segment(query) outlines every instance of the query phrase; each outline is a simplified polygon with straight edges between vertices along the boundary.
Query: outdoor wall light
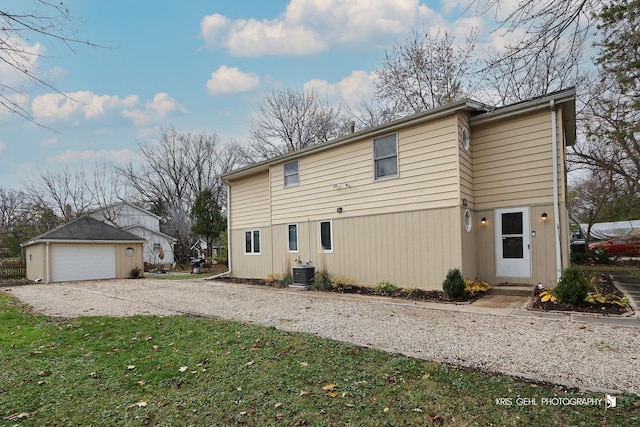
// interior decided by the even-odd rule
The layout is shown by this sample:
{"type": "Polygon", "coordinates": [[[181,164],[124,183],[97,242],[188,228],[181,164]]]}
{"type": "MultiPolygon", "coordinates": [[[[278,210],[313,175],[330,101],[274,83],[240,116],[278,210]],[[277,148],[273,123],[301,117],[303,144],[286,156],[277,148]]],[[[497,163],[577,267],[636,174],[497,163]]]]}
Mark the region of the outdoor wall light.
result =
{"type": "Polygon", "coordinates": [[[542,221],[546,221],[548,216],[546,212],[544,213],[542,213],[541,217],[542,221]]]}
{"type": "Polygon", "coordinates": [[[339,207],[336,209],[337,213],[341,213],[343,212],[343,208],[341,207],[339,207]]]}
{"type": "Polygon", "coordinates": [[[486,217],[482,217],[481,220],[481,224],[484,224],[482,225],[486,224],[486,217]]]}

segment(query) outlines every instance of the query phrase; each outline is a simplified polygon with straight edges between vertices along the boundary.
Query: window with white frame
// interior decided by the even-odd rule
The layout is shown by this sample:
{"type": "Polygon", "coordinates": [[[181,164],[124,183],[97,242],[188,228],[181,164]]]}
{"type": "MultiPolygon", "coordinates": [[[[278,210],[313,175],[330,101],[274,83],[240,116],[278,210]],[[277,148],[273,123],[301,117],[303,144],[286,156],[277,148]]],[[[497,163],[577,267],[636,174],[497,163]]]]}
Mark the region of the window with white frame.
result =
{"type": "Polygon", "coordinates": [[[319,221],[318,229],[320,250],[322,252],[333,252],[332,222],[329,220],[327,221],[319,221]]]}
{"type": "Polygon", "coordinates": [[[298,185],[299,181],[298,168],[298,160],[290,162],[284,164],[284,187],[298,185]]]}
{"type": "Polygon", "coordinates": [[[386,136],[374,139],[374,175],[376,180],[384,178],[395,177],[398,175],[398,155],[397,134],[392,134],[386,136]]]}
{"type": "Polygon", "coordinates": [[[254,230],[249,230],[245,231],[245,254],[260,254],[260,232],[259,228],[254,230]]]}
{"type": "Polygon", "coordinates": [[[290,224],[287,226],[288,230],[288,238],[287,242],[288,251],[291,252],[298,252],[298,241],[297,224],[290,224]]]}

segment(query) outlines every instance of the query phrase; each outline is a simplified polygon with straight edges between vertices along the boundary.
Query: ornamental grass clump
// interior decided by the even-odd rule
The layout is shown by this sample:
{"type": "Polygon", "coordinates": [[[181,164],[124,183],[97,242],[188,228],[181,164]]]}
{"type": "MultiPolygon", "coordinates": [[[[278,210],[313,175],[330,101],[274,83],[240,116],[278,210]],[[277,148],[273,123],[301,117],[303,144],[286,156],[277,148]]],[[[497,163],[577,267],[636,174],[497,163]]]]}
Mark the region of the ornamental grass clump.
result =
{"type": "Polygon", "coordinates": [[[448,271],[445,279],[442,284],[443,290],[447,297],[454,299],[464,297],[466,284],[460,271],[458,268],[453,268],[448,271]]]}
{"type": "Polygon", "coordinates": [[[553,293],[559,302],[567,304],[578,304],[584,301],[589,290],[589,286],[587,281],[583,274],[579,270],[570,267],[564,270],[556,286],[553,291],[553,293]]]}

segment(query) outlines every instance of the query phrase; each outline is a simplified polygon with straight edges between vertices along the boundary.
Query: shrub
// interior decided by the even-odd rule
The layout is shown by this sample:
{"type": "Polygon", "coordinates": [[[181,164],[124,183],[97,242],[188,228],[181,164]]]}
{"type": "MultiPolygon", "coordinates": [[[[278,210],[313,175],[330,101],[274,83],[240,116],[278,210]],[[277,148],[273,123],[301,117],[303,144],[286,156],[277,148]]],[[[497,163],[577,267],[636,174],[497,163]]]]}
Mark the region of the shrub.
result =
{"type": "Polygon", "coordinates": [[[129,276],[132,279],[136,279],[142,277],[142,270],[138,267],[137,266],[131,269],[129,276]]]}
{"type": "Polygon", "coordinates": [[[459,269],[458,268],[454,268],[449,270],[444,281],[442,285],[444,293],[450,298],[454,299],[464,296],[466,284],[459,269]]]}
{"type": "Polygon", "coordinates": [[[606,249],[599,247],[594,250],[590,255],[594,263],[599,264],[609,265],[616,261],[619,257],[615,255],[609,254],[606,249]]]}
{"type": "Polygon", "coordinates": [[[330,275],[326,269],[322,269],[315,273],[314,279],[313,288],[317,290],[327,291],[332,289],[332,283],[330,275]]]}
{"type": "Polygon", "coordinates": [[[577,304],[585,300],[589,289],[589,286],[585,277],[579,270],[570,267],[564,270],[553,292],[559,302],[569,304],[577,304]]]}
{"type": "Polygon", "coordinates": [[[384,295],[388,295],[392,294],[398,290],[398,288],[394,283],[387,281],[380,281],[374,288],[374,293],[384,295]]]}
{"type": "Polygon", "coordinates": [[[491,289],[491,285],[485,281],[481,281],[465,280],[465,295],[472,298],[480,294],[485,294],[491,289]]]}
{"type": "Polygon", "coordinates": [[[291,272],[287,272],[289,273],[284,274],[281,278],[277,280],[277,283],[279,287],[287,287],[292,284],[293,284],[293,277],[291,272]]]}

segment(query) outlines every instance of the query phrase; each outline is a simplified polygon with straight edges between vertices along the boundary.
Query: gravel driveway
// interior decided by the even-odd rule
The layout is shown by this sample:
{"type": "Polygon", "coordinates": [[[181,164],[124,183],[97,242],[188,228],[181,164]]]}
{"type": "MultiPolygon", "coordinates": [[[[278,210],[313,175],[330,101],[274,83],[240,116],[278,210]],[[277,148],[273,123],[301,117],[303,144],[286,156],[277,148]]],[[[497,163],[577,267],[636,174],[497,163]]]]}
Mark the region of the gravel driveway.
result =
{"type": "Polygon", "coordinates": [[[576,387],[593,391],[627,391],[640,394],[640,328],[591,323],[544,319],[536,317],[492,314],[485,309],[479,312],[461,311],[447,304],[429,303],[271,288],[202,280],[173,280],[147,278],[138,280],[117,280],[0,287],[4,291],[31,305],[36,312],[63,317],[89,316],[172,315],[189,313],[258,324],[290,331],[314,333],[321,336],[430,360],[576,387]]]}

